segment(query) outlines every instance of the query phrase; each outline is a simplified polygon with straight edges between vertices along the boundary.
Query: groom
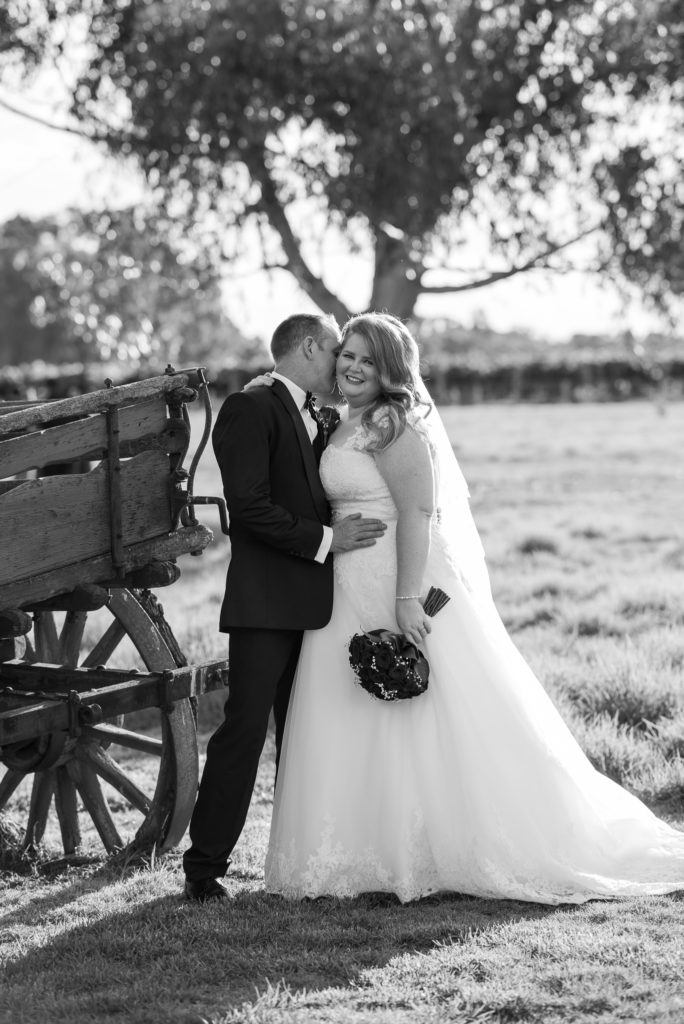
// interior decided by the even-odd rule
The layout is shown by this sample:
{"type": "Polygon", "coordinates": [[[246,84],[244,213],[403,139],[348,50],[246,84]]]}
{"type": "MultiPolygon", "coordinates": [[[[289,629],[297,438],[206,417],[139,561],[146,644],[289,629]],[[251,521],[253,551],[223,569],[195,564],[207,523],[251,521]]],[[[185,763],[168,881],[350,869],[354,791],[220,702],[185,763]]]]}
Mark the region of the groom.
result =
{"type": "Polygon", "coordinates": [[[191,845],[183,857],[186,897],[199,902],[226,897],[226,890],[216,879],[224,876],[247,815],[272,708],[275,720],[277,769],[288,704],[304,630],[326,626],[332,613],[333,575],[331,553],[372,545],[386,528],[380,520],[349,516],[330,527],[330,510],[317,471],[325,440],[322,421],[312,400],[312,392],[330,393],[341,336],[334,319],[317,315],[293,315],[278,326],[270,344],[275,367],[273,387],[259,386],[229,396],[220,410],[212,438],[230,517],[231,554],[219,629],[229,633],[229,689],[224,721],[208,742],[206,762],[190,827],[191,845]]]}

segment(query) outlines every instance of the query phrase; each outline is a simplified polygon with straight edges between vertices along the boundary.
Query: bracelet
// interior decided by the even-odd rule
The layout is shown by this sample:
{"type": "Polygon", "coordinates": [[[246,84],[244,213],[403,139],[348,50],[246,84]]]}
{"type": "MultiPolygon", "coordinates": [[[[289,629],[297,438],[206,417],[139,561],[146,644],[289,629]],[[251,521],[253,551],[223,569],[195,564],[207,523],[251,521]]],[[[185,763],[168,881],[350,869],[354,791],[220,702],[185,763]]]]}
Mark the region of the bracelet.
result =
{"type": "Polygon", "coordinates": [[[395,600],[399,601],[402,600],[420,600],[420,595],[410,595],[408,596],[396,596],[395,600]]]}

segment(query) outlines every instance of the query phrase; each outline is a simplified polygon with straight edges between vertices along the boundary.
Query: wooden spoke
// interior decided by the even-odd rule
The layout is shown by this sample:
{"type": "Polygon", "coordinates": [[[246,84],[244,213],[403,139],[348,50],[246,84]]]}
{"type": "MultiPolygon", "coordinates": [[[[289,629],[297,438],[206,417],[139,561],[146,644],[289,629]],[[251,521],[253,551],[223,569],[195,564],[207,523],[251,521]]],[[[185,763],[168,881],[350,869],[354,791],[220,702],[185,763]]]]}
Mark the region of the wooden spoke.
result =
{"type": "Polygon", "coordinates": [[[126,635],[126,630],[116,618],[110,625],[97,643],[83,660],[82,667],[87,668],[92,668],[101,665],[106,665],[116,648],[126,635]]]}
{"type": "Polygon", "coordinates": [[[113,853],[123,848],[124,844],[119,834],[106,801],[102,793],[98,777],[90,766],[75,758],[67,762],[67,770],[79,793],[86,809],[92,820],[108,853],[113,853]]]}
{"type": "Polygon", "coordinates": [[[11,769],[8,769],[4,775],[0,784],[0,811],[4,808],[18,787],[25,777],[25,773],[11,769]]]}
{"type": "MultiPolygon", "coordinates": [[[[137,848],[145,850],[155,846],[159,852],[164,852],[178,843],[185,831],[196,799],[199,772],[197,750],[196,724],[189,700],[175,704],[171,711],[164,711],[161,717],[163,750],[152,809],[138,831],[134,843],[137,848]]],[[[125,627],[149,671],[158,671],[176,666],[176,659],[160,630],[132,592],[122,590],[115,591],[109,606],[112,613],[125,627]]]]}
{"type": "Polygon", "coordinates": [[[76,788],[65,766],[60,766],[56,769],[55,802],[56,810],[60,826],[64,853],[73,854],[81,843],[81,834],[79,825],[76,788]]]}
{"type": "MultiPolygon", "coordinates": [[[[35,737],[35,757],[29,742],[30,763],[36,766],[23,848],[33,850],[44,835],[53,797],[64,851],[67,856],[91,841],[93,829],[84,825],[88,816],[108,854],[125,849],[131,856],[155,849],[162,854],[178,843],[185,832],[197,793],[198,769],[196,725],[192,702],[188,699],[156,709],[156,721],[149,734],[125,728],[123,715],[115,715],[64,740],[64,733],[35,737]],[[153,769],[154,784],[145,793],[131,777],[126,762],[118,763],[108,749],[114,745],[147,762],[146,773],[153,769]],[[124,801],[139,814],[139,821],[123,839],[115,820],[120,810],[128,823],[134,816],[124,801]],[[57,762],[47,760],[52,742],[61,742],[57,762]],[[104,791],[111,785],[118,797],[109,804],[104,791]]],[[[91,650],[82,650],[88,611],[35,611],[25,661],[91,668],[106,666],[123,640],[130,641],[143,665],[151,672],[162,672],[186,663],[155,599],[150,593],[113,588],[106,606],[96,612],[111,616],[110,624],[98,633],[91,650]]],[[[0,771],[0,810],[12,810],[13,795],[26,775],[20,765],[0,771]]]]}
{"type": "Polygon", "coordinates": [[[36,661],[59,664],[59,643],[54,615],[51,611],[41,611],[35,613],[35,620],[34,631],[36,655],[36,661]]]}
{"type": "Polygon", "coordinates": [[[66,666],[75,667],[78,663],[83,635],[88,613],[84,611],[67,611],[59,641],[60,646],[59,663],[66,666]]]}
{"type": "Polygon", "coordinates": [[[89,764],[98,775],[117,790],[129,803],[145,815],[151,810],[151,801],[126,774],[114,759],[103,749],[97,744],[81,744],[77,750],[78,758],[89,764]]]}
{"type": "Polygon", "coordinates": [[[34,850],[39,844],[45,832],[49,810],[52,801],[55,779],[53,771],[36,772],[31,797],[28,820],[23,845],[24,850],[34,850]]]}
{"type": "Polygon", "coordinates": [[[81,735],[85,740],[98,740],[102,743],[113,744],[147,753],[161,758],[163,750],[163,740],[144,734],[135,732],[116,725],[103,724],[92,727],[83,727],[81,735]]]}

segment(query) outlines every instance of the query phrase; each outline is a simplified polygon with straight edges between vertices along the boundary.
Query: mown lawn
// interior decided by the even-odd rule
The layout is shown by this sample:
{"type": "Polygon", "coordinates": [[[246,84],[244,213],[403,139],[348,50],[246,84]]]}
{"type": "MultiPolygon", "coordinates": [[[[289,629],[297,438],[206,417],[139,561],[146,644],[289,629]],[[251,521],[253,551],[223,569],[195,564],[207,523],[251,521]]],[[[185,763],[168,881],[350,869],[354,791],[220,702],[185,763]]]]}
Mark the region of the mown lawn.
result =
{"type": "MultiPolygon", "coordinates": [[[[228,882],[232,898],[226,905],[197,908],[180,899],[179,854],[134,872],[98,862],[52,870],[54,830],[35,867],[0,875],[0,1020],[37,1024],[44,1021],[181,1022],[370,1022],[401,1021],[678,1022],[684,1019],[684,938],[681,897],[591,903],[579,908],[555,908],[446,895],[403,906],[388,896],[292,903],[263,893],[262,869],[269,822],[273,767],[270,745],[265,754],[250,815],[228,882]]],[[[471,486],[473,506],[488,554],[494,590],[503,617],[594,763],[680,827],[684,827],[684,536],[682,532],[684,404],[671,405],[663,416],[650,404],[489,407],[445,410],[446,423],[471,486]]],[[[226,545],[221,539],[200,559],[186,558],[181,582],[159,595],[191,661],[224,656],[225,642],[215,629],[226,558],[226,545]]],[[[217,478],[207,458],[195,492],[219,494],[217,478]]],[[[216,718],[215,698],[201,710],[204,737],[216,718]]]]}

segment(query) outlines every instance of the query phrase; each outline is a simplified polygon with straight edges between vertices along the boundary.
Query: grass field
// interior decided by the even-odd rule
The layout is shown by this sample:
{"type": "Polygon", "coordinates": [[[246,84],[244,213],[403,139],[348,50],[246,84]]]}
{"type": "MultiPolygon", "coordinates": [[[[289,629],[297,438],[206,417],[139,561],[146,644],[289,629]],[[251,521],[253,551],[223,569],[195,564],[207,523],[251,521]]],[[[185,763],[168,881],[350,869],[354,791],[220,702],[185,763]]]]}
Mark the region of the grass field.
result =
{"type": "MultiPolygon", "coordinates": [[[[681,896],[558,908],[446,895],[403,906],[383,895],[295,904],[263,894],[262,869],[269,824],[273,768],[270,744],[263,758],[252,809],[227,882],[232,898],[227,905],[198,908],[182,901],[179,853],[142,869],[125,871],[102,862],[50,871],[51,835],[35,869],[0,876],[0,1021],[75,1021],[294,1024],[298,1022],[573,1022],[678,1022],[684,1019],[684,946],[681,896]]],[[[445,420],[471,488],[474,512],[486,546],[496,601],[520,648],[550,692],[593,762],[673,823],[684,829],[684,532],[683,404],[671,404],[663,414],[647,403],[573,406],[486,406],[444,410],[445,420]]],[[[186,558],[180,583],[160,594],[167,616],[192,661],[225,656],[225,640],[215,628],[228,550],[219,534],[217,543],[199,559],[186,558]]],[[[221,493],[209,456],[205,459],[195,493],[221,493]]],[[[217,714],[215,698],[201,709],[204,740],[217,714]]]]}

